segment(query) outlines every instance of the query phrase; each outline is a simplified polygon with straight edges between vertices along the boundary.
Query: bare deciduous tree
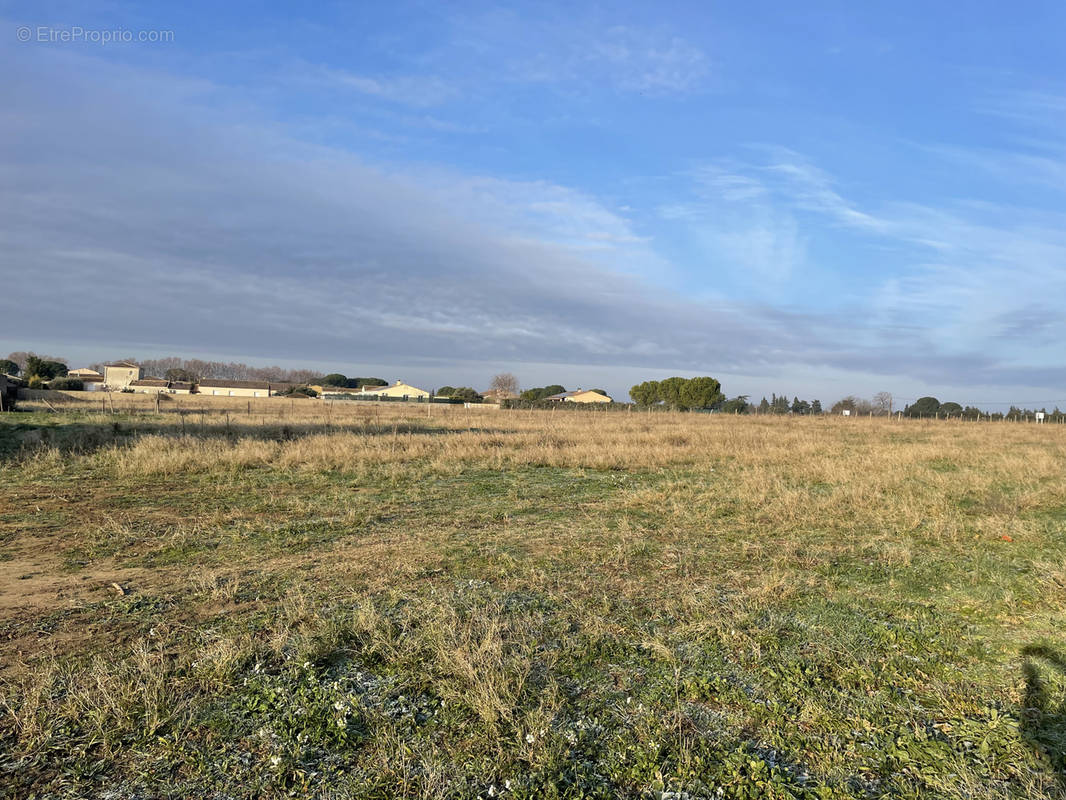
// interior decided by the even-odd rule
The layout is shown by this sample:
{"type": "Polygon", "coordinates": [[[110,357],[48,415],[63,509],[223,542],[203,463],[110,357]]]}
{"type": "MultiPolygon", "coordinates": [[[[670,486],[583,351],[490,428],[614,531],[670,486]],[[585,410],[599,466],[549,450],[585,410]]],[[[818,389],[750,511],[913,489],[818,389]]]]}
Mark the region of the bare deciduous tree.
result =
{"type": "Polygon", "coordinates": [[[49,355],[44,355],[36,353],[32,351],[17,351],[9,354],[7,358],[12,361],[18,364],[20,370],[25,369],[27,360],[32,357],[36,357],[44,361],[53,361],[66,363],[66,359],[49,355]]]}
{"type": "Polygon", "coordinates": [[[498,395],[517,395],[519,391],[519,382],[515,375],[511,373],[501,373],[493,376],[490,386],[490,390],[498,395]]]}
{"type": "Polygon", "coordinates": [[[889,392],[883,391],[874,395],[873,402],[875,413],[889,415],[893,412],[893,395],[889,392]]]}

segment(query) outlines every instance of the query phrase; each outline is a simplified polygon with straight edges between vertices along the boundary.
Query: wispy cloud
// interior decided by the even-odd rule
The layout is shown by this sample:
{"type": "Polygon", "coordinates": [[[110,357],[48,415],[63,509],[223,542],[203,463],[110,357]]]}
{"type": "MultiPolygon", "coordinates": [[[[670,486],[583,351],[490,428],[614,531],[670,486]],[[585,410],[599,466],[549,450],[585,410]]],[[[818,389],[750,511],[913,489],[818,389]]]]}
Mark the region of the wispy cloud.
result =
{"type": "Polygon", "coordinates": [[[324,79],[334,84],[362,94],[373,96],[394,103],[419,107],[428,107],[441,105],[459,96],[459,89],[449,82],[437,76],[367,76],[330,68],[325,68],[320,71],[324,79]]]}
{"type": "Polygon", "coordinates": [[[762,169],[779,177],[785,182],[780,191],[797,207],[829,216],[842,225],[876,233],[888,232],[889,223],[857,208],[854,204],[845,200],[837,190],[831,177],[793,151],[781,148],[773,148],[774,159],[762,169]]]}
{"type": "MultiPolygon", "coordinates": [[[[778,148],[759,148],[765,159],[746,163],[730,159],[692,169],[688,198],[659,208],[662,216],[688,227],[690,235],[703,244],[707,260],[726,258],[749,271],[756,280],[794,288],[793,275],[808,280],[818,266],[811,254],[825,238],[827,226],[844,228],[855,237],[851,251],[859,262],[827,280],[849,282],[855,313],[865,315],[865,324],[839,320],[830,326],[874,363],[893,364],[908,373],[932,380],[937,369],[966,371],[957,378],[995,383],[996,376],[1020,375],[1060,384],[1053,375],[1066,365],[1057,343],[1066,339],[1066,320],[1049,313],[1041,298],[1066,296],[1066,214],[971,200],[945,201],[938,205],[894,200],[869,208],[849,198],[830,175],[795,152],[778,148]],[[863,253],[891,266],[887,274],[862,265],[863,253]],[[886,342],[893,341],[900,352],[891,353],[886,342]]],[[[850,359],[842,352],[826,360],[838,365],[850,359]]]]}
{"type": "Polygon", "coordinates": [[[702,50],[679,36],[655,33],[624,26],[614,26],[603,33],[601,37],[592,39],[584,56],[591,63],[599,62],[606,66],[622,88],[635,91],[660,92],[684,92],[698,87],[709,74],[709,60],[702,50]]]}
{"type": "Polygon", "coordinates": [[[618,24],[604,19],[602,15],[578,11],[564,22],[521,16],[511,11],[496,10],[483,15],[465,16],[454,21],[457,44],[437,54],[435,64],[465,53],[467,69],[477,69],[481,82],[499,79],[509,82],[555,87],[564,92],[599,87],[609,87],[621,92],[665,95],[687,93],[705,88],[711,75],[711,59],[704,50],[676,31],[651,26],[618,24]]]}

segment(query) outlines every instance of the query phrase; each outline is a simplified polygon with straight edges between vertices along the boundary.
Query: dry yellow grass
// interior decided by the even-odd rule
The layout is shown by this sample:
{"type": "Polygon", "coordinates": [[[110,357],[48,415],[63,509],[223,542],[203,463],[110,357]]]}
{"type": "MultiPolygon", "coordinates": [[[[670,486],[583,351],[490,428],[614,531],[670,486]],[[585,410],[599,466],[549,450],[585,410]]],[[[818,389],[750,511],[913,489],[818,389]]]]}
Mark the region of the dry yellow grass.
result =
{"type": "MultiPolygon", "coordinates": [[[[530,797],[565,779],[586,793],[639,795],[656,787],[741,786],[753,797],[968,796],[982,784],[991,796],[1056,796],[1059,728],[1050,710],[1035,727],[1023,704],[1036,702],[1018,664],[1036,663],[1050,692],[1060,681],[1047,655],[1065,619],[1066,426],[590,411],[504,411],[433,406],[180,398],[157,414],[151,398],[124,397],[141,413],[44,412],[11,434],[0,497],[10,570],[25,571],[30,547],[57,553],[44,571],[74,565],[55,613],[76,613],[46,654],[30,652],[4,697],[20,759],[53,753],[37,766],[43,786],[73,762],[87,735],[103,741],[109,770],[146,790],[122,748],[195,772],[193,751],[151,743],[172,734],[213,742],[211,708],[229,708],[224,741],[252,759],[279,752],[286,776],[226,761],[262,793],[315,793],[306,776],[340,752],[361,782],[345,784],[352,796],[484,794],[489,786],[525,780],[530,797]],[[285,694],[322,712],[373,695],[360,748],[286,716],[285,694]],[[80,579],[116,568],[140,570],[135,594],[102,602],[80,579]],[[233,720],[249,714],[280,737],[312,737],[322,749],[309,755],[302,739],[267,747],[233,720]],[[88,643],[72,627],[118,611],[133,626],[88,643]],[[769,752],[783,752],[814,775],[809,787],[769,752]],[[98,650],[110,637],[120,655],[110,660],[98,650]],[[572,772],[576,758],[594,765],[588,775],[572,772]],[[992,748],[979,758],[965,742],[992,748]]],[[[234,791],[234,783],[208,770],[185,786],[234,791]]]]}

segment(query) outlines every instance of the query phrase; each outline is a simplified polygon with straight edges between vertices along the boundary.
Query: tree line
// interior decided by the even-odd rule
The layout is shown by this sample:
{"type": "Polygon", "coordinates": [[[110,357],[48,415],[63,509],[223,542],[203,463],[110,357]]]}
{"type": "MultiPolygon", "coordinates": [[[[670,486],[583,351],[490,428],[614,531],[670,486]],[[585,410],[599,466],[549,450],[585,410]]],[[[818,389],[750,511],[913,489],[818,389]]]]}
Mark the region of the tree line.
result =
{"type": "Polygon", "coordinates": [[[361,388],[365,386],[387,386],[388,384],[386,380],[376,377],[355,377],[351,378],[339,373],[331,373],[322,377],[319,382],[324,386],[332,386],[348,388],[361,388]]]}
{"type": "MultiPolygon", "coordinates": [[[[239,362],[206,361],[199,359],[185,359],[178,357],[167,357],[156,359],[121,359],[137,363],[142,367],[146,376],[156,376],[174,381],[197,382],[205,379],[263,381],[281,383],[306,384],[314,383],[322,376],[321,372],[305,369],[288,369],[278,366],[256,367],[239,362]]],[[[103,372],[103,363],[90,364],[91,369],[103,372]]]]}
{"type": "Polygon", "coordinates": [[[79,390],[83,388],[82,381],[67,377],[68,367],[63,359],[51,356],[44,356],[31,352],[19,352],[12,353],[5,359],[0,359],[0,372],[23,378],[29,388],[37,389],[45,387],[72,390],[79,390]]]}

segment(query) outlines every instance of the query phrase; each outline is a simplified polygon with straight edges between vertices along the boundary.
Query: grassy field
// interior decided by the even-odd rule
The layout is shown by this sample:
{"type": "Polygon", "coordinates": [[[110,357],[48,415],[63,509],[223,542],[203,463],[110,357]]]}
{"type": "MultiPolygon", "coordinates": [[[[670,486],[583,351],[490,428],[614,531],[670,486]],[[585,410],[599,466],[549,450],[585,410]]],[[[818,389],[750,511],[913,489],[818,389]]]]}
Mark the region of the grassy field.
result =
{"type": "Polygon", "coordinates": [[[682,414],[522,412],[282,401],[169,401],[157,415],[144,399],[121,398],[116,414],[102,413],[98,400],[0,416],[0,797],[219,797],[1050,798],[1066,796],[1066,426],[822,418],[750,418],[682,414]]]}

